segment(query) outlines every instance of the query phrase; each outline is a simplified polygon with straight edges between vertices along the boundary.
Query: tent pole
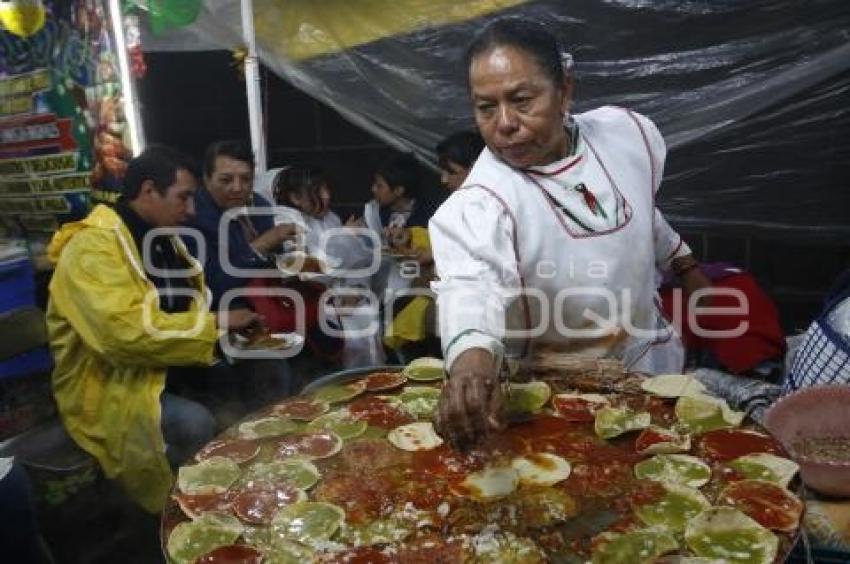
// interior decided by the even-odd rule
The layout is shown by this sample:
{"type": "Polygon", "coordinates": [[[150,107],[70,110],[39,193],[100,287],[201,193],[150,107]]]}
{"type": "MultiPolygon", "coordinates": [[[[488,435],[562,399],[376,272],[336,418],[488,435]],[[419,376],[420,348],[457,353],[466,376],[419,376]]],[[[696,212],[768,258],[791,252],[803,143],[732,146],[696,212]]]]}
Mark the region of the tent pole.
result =
{"type": "Polygon", "coordinates": [[[260,82],[259,67],[256,49],[256,40],[254,24],[253,0],[241,0],[241,9],[243,40],[248,53],[245,59],[245,77],[249,115],[250,133],[256,168],[255,173],[257,177],[265,172],[267,167],[263,122],[260,82]]]}
{"type": "Polygon", "coordinates": [[[122,99],[124,112],[128,127],[130,147],[133,156],[137,156],[145,147],[145,140],[135,90],[134,82],[131,78],[124,29],[123,19],[119,0],[109,0],[108,6],[111,25],[116,44],[116,49],[122,92],[122,99]]]}

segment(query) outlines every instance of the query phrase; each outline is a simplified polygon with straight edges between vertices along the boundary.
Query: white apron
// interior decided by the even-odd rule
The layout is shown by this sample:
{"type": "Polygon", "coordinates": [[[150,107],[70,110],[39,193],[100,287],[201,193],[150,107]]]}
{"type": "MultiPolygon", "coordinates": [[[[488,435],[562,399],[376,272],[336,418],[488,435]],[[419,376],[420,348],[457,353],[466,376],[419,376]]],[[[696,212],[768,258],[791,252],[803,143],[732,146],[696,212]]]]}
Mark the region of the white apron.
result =
{"type": "Polygon", "coordinates": [[[537,329],[532,338],[512,337],[506,338],[508,356],[522,356],[535,347],[623,360],[629,370],[658,374],[682,371],[684,351],[680,340],[661,315],[657,306],[655,249],[653,241],[654,190],[655,169],[648,150],[636,151],[636,139],[646,138],[637,122],[622,110],[607,109],[617,112],[618,127],[607,127],[605,120],[576,118],[583,141],[588,145],[580,179],[590,187],[611,186],[626,202],[625,220],[617,228],[591,233],[578,231],[558,207],[557,191],[562,188],[544,175],[513,170],[485,148],[464,188],[483,190],[499,201],[512,223],[514,261],[518,264],[519,286],[530,292],[529,299],[514,299],[505,317],[508,330],[529,326],[537,329]],[[545,298],[547,312],[543,311],[535,293],[545,298]],[[588,318],[588,313],[595,314],[608,321],[598,322],[588,318]],[[627,126],[632,128],[631,135],[622,135],[627,126]]]}

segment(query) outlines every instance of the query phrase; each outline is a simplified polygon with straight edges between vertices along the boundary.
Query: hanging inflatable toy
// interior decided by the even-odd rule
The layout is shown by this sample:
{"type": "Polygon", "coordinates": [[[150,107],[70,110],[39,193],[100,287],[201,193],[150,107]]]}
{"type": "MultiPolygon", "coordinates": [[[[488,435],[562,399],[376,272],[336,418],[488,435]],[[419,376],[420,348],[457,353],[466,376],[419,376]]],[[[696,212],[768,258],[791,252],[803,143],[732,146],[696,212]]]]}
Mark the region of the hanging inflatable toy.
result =
{"type": "Polygon", "coordinates": [[[0,22],[7,31],[15,35],[23,38],[27,38],[36,33],[44,27],[46,15],[45,9],[41,0],[0,0],[0,22]]]}

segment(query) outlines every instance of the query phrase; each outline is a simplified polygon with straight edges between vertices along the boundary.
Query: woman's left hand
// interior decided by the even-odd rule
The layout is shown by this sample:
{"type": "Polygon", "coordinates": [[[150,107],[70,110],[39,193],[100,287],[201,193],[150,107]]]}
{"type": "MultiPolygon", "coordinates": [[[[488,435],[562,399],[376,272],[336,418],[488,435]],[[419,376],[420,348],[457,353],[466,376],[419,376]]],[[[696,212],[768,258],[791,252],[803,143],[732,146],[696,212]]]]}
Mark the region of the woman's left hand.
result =
{"type": "MultiPolygon", "coordinates": [[[[703,289],[713,287],[710,279],[704,274],[700,268],[700,264],[692,254],[688,254],[673,259],[671,263],[671,268],[673,272],[679,280],[681,285],[684,290],[686,297],[690,297],[694,293],[703,289]]],[[[709,295],[704,295],[699,298],[697,305],[701,307],[709,307],[711,299],[709,295]]]]}
{"type": "MultiPolygon", "coordinates": [[[[699,267],[695,267],[681,275],[681,283],[686,296],[690,296],[695,292],[702,289],[712,287],[710,279],[703,273],[699,267]]],[[[707,294],[700,296],[696,304],[701,307],[709,307],[711,304],[711,296],[707,294]]]]}

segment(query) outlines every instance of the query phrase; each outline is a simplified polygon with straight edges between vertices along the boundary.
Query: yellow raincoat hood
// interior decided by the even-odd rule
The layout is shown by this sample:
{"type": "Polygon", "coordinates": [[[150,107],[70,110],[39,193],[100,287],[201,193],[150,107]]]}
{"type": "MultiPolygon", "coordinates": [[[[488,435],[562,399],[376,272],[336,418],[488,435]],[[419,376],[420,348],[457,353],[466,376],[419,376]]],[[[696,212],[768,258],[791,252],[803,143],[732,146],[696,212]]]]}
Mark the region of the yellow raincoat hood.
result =
{"type": "Polygon", "coordinates": [[[140,255],[130,232],[113,209],[101,205],[96,207],[85,220],[64,225],[54,236],[48,248],[48,258],[57,265],[49,287],[50,295],[47,314],[48,330],[55,366],[52,377],[53,390],[64,425],[71,437],[85,450],[98,459],[106,475],[121,481],[130,495],[148,511],[157,512],[163,508],[172,483],[172,474],[165,456],[165,447],[160,426],[160,395],[163,391],[167,366],[211,364],[217,333],[214,315],[207,311],[201,267],[190,257],[181,243],[175,240],[178,248],[195,268],[192,280],[198,294],[189,312],[167,313],[160,310],[157,290],[145,275],[140,255]]]}

